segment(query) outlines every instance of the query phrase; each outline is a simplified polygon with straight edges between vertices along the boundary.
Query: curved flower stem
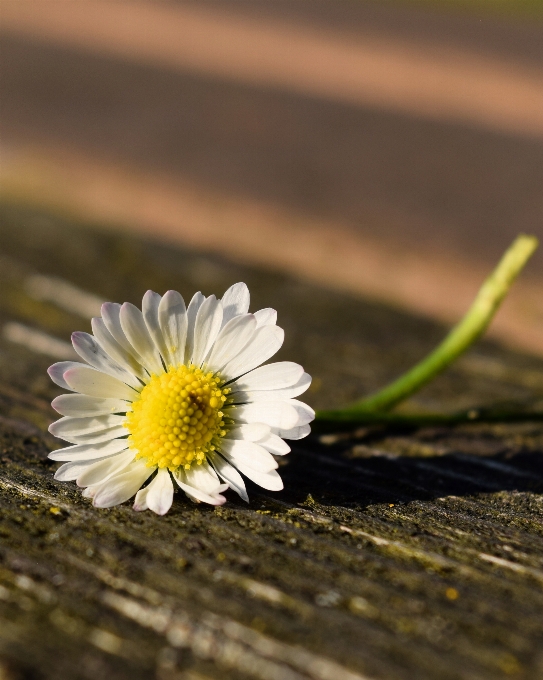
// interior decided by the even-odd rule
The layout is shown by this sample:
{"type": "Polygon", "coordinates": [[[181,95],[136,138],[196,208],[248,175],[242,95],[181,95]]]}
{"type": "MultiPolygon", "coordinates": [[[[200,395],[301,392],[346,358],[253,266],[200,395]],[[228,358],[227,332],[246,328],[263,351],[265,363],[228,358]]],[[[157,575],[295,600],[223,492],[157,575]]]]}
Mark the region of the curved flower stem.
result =
{"type": "Polygon", "coordinates": [[[503,256],[495,269],[483,284],[470,308],[464,317],[450,332],[437,348],[421,361],[395,381],[378,392],[343,409],[317,412],[317,419],[329,421],[362,421],[366,415],[386,412],[416,392],[450,365],[476,341],[486,329],[514,281],[538,246],[538,241],[534,236],[519,235],[503,256]]]}

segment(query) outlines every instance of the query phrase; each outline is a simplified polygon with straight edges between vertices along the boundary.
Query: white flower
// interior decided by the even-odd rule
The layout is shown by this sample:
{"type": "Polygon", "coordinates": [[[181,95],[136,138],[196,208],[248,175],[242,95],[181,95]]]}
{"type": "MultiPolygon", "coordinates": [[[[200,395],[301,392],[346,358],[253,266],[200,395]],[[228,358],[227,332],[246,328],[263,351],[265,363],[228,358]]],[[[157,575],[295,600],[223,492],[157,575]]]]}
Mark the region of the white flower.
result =
{"type": "Polygon", "coordinates": [[[52,434],[74,445],[48,454],[54,461],[67,461],[54,475],[60,481],[76,480],[96,507],[107,508],[124,502],[136,494],[134,510],[149,509],[162,516],[171,508],[174,489],[173,480],[192,500],[220,506],[226,499],[220,494],[230,487],[247,501],[248,497],[240,472],[266,490],[283,489],[275,458],[291,451],[284,439],[299,439],[308,435],[315,411],[295,398],[308,388],[312,378],[297,364],[286,361],[260,366],[281,348],[285,332],[275,324],[277,313],[271,308],[249,314],[249,290],[243,282],[229,288],[221,300],[196,293],[187,308],[180,294],[169,290],[163,297],[149,290],[144,296],[141,311],[132,304],[104,303],[101,316],[92,320],[93,335],[77,331],[72,336],[73,347],[85,363],[66,361],[50,366],[49,375],[56,384],[73,393],[59,396],[51,404],[63,416],[48,428],[52,434]]]}

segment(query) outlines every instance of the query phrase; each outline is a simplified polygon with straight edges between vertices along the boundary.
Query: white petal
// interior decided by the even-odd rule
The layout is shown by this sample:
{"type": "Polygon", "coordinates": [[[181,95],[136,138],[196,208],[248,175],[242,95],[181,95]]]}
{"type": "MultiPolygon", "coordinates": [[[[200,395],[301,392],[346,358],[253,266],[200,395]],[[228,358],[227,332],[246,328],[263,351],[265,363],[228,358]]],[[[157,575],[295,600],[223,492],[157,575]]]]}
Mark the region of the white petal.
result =
{"type": "Polygon", "coordinates": [[[91,320],[93,333],[100,345],[109,356],[128,371],[135,375],[143,382],[148,382],[149,376],[141,364],[140,358],[136,356],[132,349],[128,351],[118,343],[107,328],[103,319],[96,317],[91,320]]]}
{"type": "Polygon", "coordinates": [[[230,488],[237,492],[240,497],[247,502],[249,502],[249,500],[244,481],[238,471],[223,458],[219,455],[215,455],[211,462],[212,465],[220,477],[229,484],[230,488]]]}
{"type": "Polygon", "coordinates": [[[310,425],[306,424],[307,425],[298,426],[288,429],[272,428],[273,432],[282,438],[294,440],[298,440],[303,438],[310,434],[311,430],[310,425]]]}
{"type": "Polygon", "coordinates": [[[133,387],[138,388],[141,384],[134,375],[123,368],[108,356],[92,335],[82,332],[74,332],[71,337],[73,347],[79,356],[91,366],[107,374],[117,378],[123,382],[133,387]]]}
{"type": "Polygon", "coordinates": [[[189,364],[193,354],[194,342],[194,331],[196,318],[199,308],[204,303],[205,298],[201,292],[196,292],[191,300],[187,309],[187,331],[185,349],[183,364],[189,364]]]}
{"type": "Polygon", "coordinates": [[[163,515],[167,513],[171,507],[173,500],[174,489],[171,477],[169,471],[165,469],[159,469],[155,478],[151,483],[147,498],[147,504],[150,510],[159,515],[163,515]]]}
{"type": "Polygon", "coordinates": [[[230,320],[222,329],[219,334],[209,357],[206,362],[210,369],[217,372],[221,371],[224,366],[238,355],[253,336],[256,329],[256,321],[253,315],[248,314],[238,316],[230,320]]]}
{"type": "Polygon", "coordinates": [[[250,441],[258,441],[270,434],[270,426],[260,423],[254,423],[252,424],[243,424],[233,427],[228,433],[228,439],[238,439],[250,441]]]}
{"type": "Polygon", "coordinates": [[[143,364],[149,373],[159,375],[163,373],[164,369],[158,352],[148,331],[141,311],[131,303],[125,302],[121,307],[119,316],[122,330],[132,346],[141,358],[143,364]]]}
{"type": "Polygon", "coordinates": [[[160,295],[150,290],[145,293],[142,302],[142,314],[147,329],[154,343],[155,347],[162,357],[167,366],[169,355],[160,325],[158,315],[160,304],[162,299],[160,295]]]}
{"type": "Polygon", "coordinates": [[[130,401],[134,401],[138,396],[138,392],[128,386],[116,378],[108,375],[89,367],[81,365],[70,368],[64,373],[64,379],[71,389],[89,396],[93,396],[107,398],[115,398],[130,401]]]}
{"type": "Polygon", "coordinates": [[[81,445],[86,444],[97,444],[126,437],[128,433],[125,427],[121,425],[86,434],[71,435],[63,434],[62,439],[73,444],[81,445]]]}
{"type": "Polygon", "coordinates": [[[120,346],[129,354],[135,356],[139,359],[133,347],[127,338],[123,330],[120,319],[121,305],[117,303],[107,302],[101,306],[101,316],[108,331],[120,346]]]}
{"type": "Polygon", "coordinates": [[[294,399],[289,399],[288,402],[290,404],[298,411],[299,417],[298,425],[305,425],[311,422],[315,419],[315,411],[311,407],[304,403],[298,400],[294,399]]]}
{"type": "Polygon", "coordinates": [[[278,362],[261,366],[237,379],[231,386],[233,391],[275,390],[287,388],[297,384],[304,374],[303,367],[293,362],[288,362],[278,362]]]}
{"type": "Polygon", "coordinates": [[[229,398],[232,403],[246,403],[260,401],[273,401],[292,398],[300,395],[307,390],[311,383],[311,376],[304,372],[299,381],[293,386],[281,389],[241,391],[233,391],[229,398]]]}
{"type": "Polygon", "coordinates": [[[97,484],[96,486],[90,486],[85,488],[81,493],[82,497],[88,498],[90,499],[94,498],[94,496],[99,488],[97,484]]]}
{"type": "Polygon", "coordinates": [[[170,474],[167,469],[158,469],[157,474],[148,486],[137,492],[134,504],[134,510],[142,510],[149,509],[159,515],[165,515],[172,506],[174,489],[170,474]]]}
{"type": "Polygon", "coordinates": [[[116,475],[99,485],[93,499],[93,506],[101,508],[108,508],[122,503],[132,497],[153,472],[155,468],[149,467],[142,461],[138,460],[130,464],[126,471],[116,475]]]}
{"type": "Polygon", "coordinates": [[[149,492],[150,484],[145,487],[140,489],[136,494],[133,506],[134,511],[143,511],[149,509],[147,502],[147,497],[149,492]]]}
{"type": "Polygon", "coordinates": [[[93,444],[77,445],[60,449],[49,453],[47,458],[57,461],[84,461],[93,460],[114,455],[128,448],[128,439],[118,439],[98,444],[93,444]]]}
{"type": "MultiPolygon", "coordinates": [[[[179,469],[173,473],[174,479],[183,491],[191,498],[197,501],[207,503],[213,505],[221,505],[226,502],[226,498],[220,494],[220,490],[225,490],[224,486],[219,486],[215,495],[210,495],[199,489],[190,485],[188,482],[187,477],[184,470],[179,469]]],[[[229,485],[225,485],[226,488],[229,485]]]]}
{"type": "Polygon", "coordinates": [[[133,409],[129,402],[118,399],[92,397],[80,394],[64,394],[55,398],[52,403],[52,407],[62,415],[76,417],[85,417],[124,413],[133,409]]]}
{"type": "Polygon", "coordinates": [[[258,441],[258,444],[263,447],[273,455],[284,455],[288,454],[291,450],[288,444],[280,437],[273,433],[269,433],[268,435],[258,441]]]}
{"type": "Polygon", "coordinates": [[[134,452],[129,450],[111,457],[95,462],[83,471],[77,478],[77,485],[81,487],[92,486],[100,484],[113,476],[122,472],[134,459],[134,452]]]}
{"type": "Polygon", "coordinates": [[[84,365],[79,362],[67,361],[58,362],[49,367],[47,371],[52,381],[56,384],[64,389],[71,391],[74,391],[66,382],[63,376],[68,369],[84,365]]]}
{"type": "Polygon", "coordinates": [[[221,302],[216,299],[213,294],[203,302],[198,311],[195,322],[194,339],[194,344],[192,362],[195,366],[200,366],[212,347],[220,330],[223,316],[223,312],[221,302]]]}
{"type": "Polygon", "coordinates": [[[205,464],[193,466],[190,470],[184,471],[189,485],[199,489],[204,492],[214,496],[218,488],[222,486],[218,477],[214,470],[209,465],[205,464]]]}
{"type": "Polygon", "coordinates": [[[104,416],[75,418],[73,417],[64,417],[51,424],[48,429],[50,433],[57,437],[62,438],[66,435],[71,436],[76,436],[95,432],[120,425],[125,422],[125,416],[109,415],[102,415],[104,416]]]}
{"type": "Polygon", "coordinates": [[[187,332],[187,313],[184,301],[181,295],[177,291],[169,290],[163,297],[160,303],[158,312],[160,327],[163,334],[168,354],[166,361],[167,365],[179,365],[184,363],[184,356],[187,332]]]}
{"type": "Polygon", "coordinates": [[[261,446],[252,442],[241,440],[235,440],[221,439],[220,453],[232,464],[237,468],[241,465],[246,466],[261,472],[267,472],[277,468],[278,464],[270,453],[261,446]]]}
{"type": "Polygon", "coordinates": [[[254,313],[255,319],[256,317],[258,327],[269,325],[275,325],[277,320],[277,310],[270,308],[265,308],[258,311],[254,313]]]}
{"type": "Polygon", "coordinates": [[[232,378],[236,378],[242,374],[250,371],[269,359],[278,351],[283,343],[284,337],[284,330],[277,326],[266,326],[257,329],[249,343],[244,348],[241,352],[226,365],[222,371],[225,377],[232,378]]]}
{"type": "Polygon", "coordinates": [[[275,428],[284,429],[291,429],[299,424],[299,415],[296,409],[290,404],[288,400],[273,402],[258,402],[237,406],[229,406],[222,409],[225,414],[236,422],[255,423],[263,423],[275,428]]]}
{"type": "Polygon", "coordinates": [[[267,490],[276,491],[282,490],[284,487],[282,480],[276,470],[272,470],[268,472],[259,472],[245,465],[239,465],[237,469],[252,481],[267,490]]]}
{"type": "Polygon", "coordinates": [[[242,282],[233,285],[225,292],[222,299],[222,303],[224,311],[223,326],[234,317],[248,312],[250,301],[250,295],[249,290],[246,284],[242,282]]]}
{"type": "Polygon", "coordinates": [[[55,473],[54,478],[58,481],[73,481],[87,468],[95,462],[91,460],[92,461],[78,461],[68,462],[61,465],[55,473]]]}

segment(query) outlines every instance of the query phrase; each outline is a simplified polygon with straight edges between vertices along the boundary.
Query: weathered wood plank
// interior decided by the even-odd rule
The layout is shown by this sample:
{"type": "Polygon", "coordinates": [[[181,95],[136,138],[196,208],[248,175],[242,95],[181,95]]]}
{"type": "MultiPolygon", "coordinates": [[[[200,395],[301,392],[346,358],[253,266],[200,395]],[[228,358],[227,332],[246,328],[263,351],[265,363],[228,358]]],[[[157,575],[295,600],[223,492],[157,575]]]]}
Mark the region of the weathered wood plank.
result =
{"type": "MultiPolygon", "coordinates": [[[[541,611],[543,607],[543,425],[534,423],[391,429],[374,427],[299,441],[281,469],[287,489],[276,495],[250,486],[251,504],[245,505],[230,493],[228,505],[215,509],[194,505],[179,495],[167,517],[132,512],[129,504],[109,510],[94,510],[73,485],[54,482],[55,464],[45,459],[50,446],[58,446],[45,430],[53,415],[48,403],[57,391],[44,375],[49,359],[1,337],[0,342],[0,676],[11,678],[249,678],[258,680],[451,679],[540,678],[543,672],[541,611]]],[[[207,255],[81,227],[12,206],[1,207],[0,323],[24,323],[67,341],[70,330],[90,328],[84,319],[30,293],[28,281],[36,273],[58,277],[106,299],[140,301],[144,289],[217,292],[241,278],[251,286],[254,307],[275,306],[288,337],[282,356],[299,361],[317,378],[309,399],[315,406],[332,406],[381,385],[426,352],[443,334],[443,328],[403,313],[207,255]]],[[[543,392],[543,362],[484,342],[419,396],[412,406],[451,409],[510,402],[536,403],[543,392]]]]}

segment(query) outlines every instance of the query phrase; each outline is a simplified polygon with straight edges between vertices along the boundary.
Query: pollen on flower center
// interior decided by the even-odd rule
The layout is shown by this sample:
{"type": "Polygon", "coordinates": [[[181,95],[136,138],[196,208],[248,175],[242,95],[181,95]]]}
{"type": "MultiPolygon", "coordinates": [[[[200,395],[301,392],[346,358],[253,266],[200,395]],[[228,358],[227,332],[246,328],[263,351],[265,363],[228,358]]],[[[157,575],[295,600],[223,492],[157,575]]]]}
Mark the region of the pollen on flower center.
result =
{"type": "Polygon", "coordinates": [[[127,414],[125,426],[130,433],[128,439],[130,448],[136,451],[136,458],[144,459],[148,465],[174,470],[180,467],[188,470],[194,465],[201,465],[206,459],[206,455],[215,449],[216,438],[225,435],[223,414],[220,410],[230,389],[221,387],[221,378],[210,372],[204,373],[199,367],[183,365],[171,368],[161,376],[153,375],[141,392],[139,399],[133,403],[133,410],[127,414]]]}

